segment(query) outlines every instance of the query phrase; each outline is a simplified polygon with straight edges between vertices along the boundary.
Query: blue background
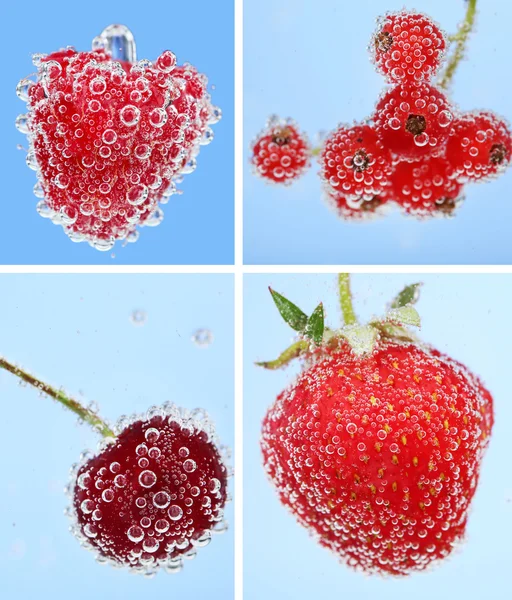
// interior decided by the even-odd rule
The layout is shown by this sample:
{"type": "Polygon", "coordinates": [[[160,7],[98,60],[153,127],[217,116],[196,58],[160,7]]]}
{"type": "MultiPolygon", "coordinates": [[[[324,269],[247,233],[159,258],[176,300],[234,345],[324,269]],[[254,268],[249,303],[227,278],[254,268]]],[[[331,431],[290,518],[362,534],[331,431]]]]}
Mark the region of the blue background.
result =
{"type": "MultiPolygon", "coordinates": [[[[512,219],[512,169],[495,182],[467,187],[467,199],[455,218],[419,222],[395,212],[371,223],[351,224],[338,218],[323,200],[316,161],[308,174],[289,188],[268,185],[253,175],[249,161],[251,141],[263,127],[269,114],[295,118],[314,143],[316,132],[333,130],[338,123],[363,119],[372,113],[384,81],[371,64],[366,48],[375,28],[375,18],[389,10],[399,10],[405,6],[426,12],[438,21],[448,33],[453,33],[465,14],[466,5],[463,0],[361,0],[350,2],[331,0],[246,0],[244,11],[245,24],[244,41],[245,164],[244,229],[245,262],[251,264],[511,264],[510,223],[512,219]]],[[[468,44],[468,61],[462,62],[454,80],[452,100],[464,110],[488,108],[512,120],[509,38],[509,28],[512,21],[512,3],[508,0],[480,0],[475,32],[468,44]]]]}
{"type": "Polygon", "coordinates": [[[217,2],[214,8],[208,0],[197,0],[193,3],[153,1],[146,5],[132,0],[118,1],[91,0],[84,4],[71,4],[67,1],[53,0],[42,2],[28,0],[22,3],[4,2],[0,12],[3,29],[0,50],[4,57],[0,87],[0,162],[2,173],[2,191],[0,201],[0,264],[231,264],[233,260],[233,172],[233,101],[233,1],[217,2]],[[174,51],[180,64],[188,61],[208,76],[210,86],[215,85],[211,100],[223,110],[223,119],[213,127],[214,137],[212,144],[201,149],[196,170],[179,185],[184,195],[171,197],[169,203],[163,207],[165,218],[159,227],[141,227],[139,242],[123,247],[118,242],[112,251],[102,253],[84,244],[71,243],[60,227],[40,217],[36,211],[37,198],[32,193],[36,174],[25,165],[25,153],[15,148],[19,144],[27,146],[27,139],[14,128],[16,115],[26,112],[24,103],[16,96],[15,89],[19,80],[35,72],[30,56],[36,52],[49,53],[71,44],[80,50],[90,50],[92,39],[111,23],[123,23],[131,29],[135,37],[138,58],[155,60],[165,48],[174,51]]]}
{"type": "Polygon", "coordinates": [[[356,275],[352,278],[357,312],[362,321],[383,313],[386,304],[407,284],[421,281],[425,284],[417,307],[422,318],[421,338],[465,364],[482,379],[494,397],[496,422],[489,449],[484,461],[480,482],[473,504],[468,526],[468,540],[461,549],[434,570],[404,579],[369,577],[352,571],[337,562],[336,556],[315,543],[280,503],[274,490],[264,474],[259,447],[260,425],[266,410],[298,371],[298,364],[277,372],[266,371],[253,365],[254,360],[274,359],[291,341],[293,332],[281,319],[267,289],[269,284],[310,314],[321,300],[325,303],[328,323],[336,328],[341,322],[334,275],[264,275],[245,276],[244,385],[244,486],[245,600],[277,599],[284,600],[309,600],[313,598],[394,600],[401,599],[429,600],[478,599],[489,597],[495,600],[510,598],[510,540],[512,536],[512,484],[510,476],[510,424],[512,420],[512,405],[510,396],[509,351],[512,326],[509,318],[512,283],[512,275],[356,275]]]}
{"type": "MultiPolygon", "coordinates": [[[[229,275],[0,275],[0,353],[53,385],[62,387],[82,401],[97,401],[103,417],[113,422],[123,414],[144,413],[150,406],[169,401],[188,408],[204,407],[214,421],[221,442],[234,448],[233,393],[233,278],[229,275]],[[190,340],[197,328],[209,328],[215,337],[210,347],[200,348],[190,340]],[[135,326],[129,319],[134,310],[145,310],[148,319],[143,326],[135,326]]],[[[62,488],[68,481],[68,470],[85,448],[95,449],[98,436],[86,425],[77,425],[77,417],[28,387],[21,387],[14,376],[0,369],[0,400],[2,408],[2,474],[0,482],[0,594],[3,599],[48,600],[74,599],[207,598],[222,600],[233,599],[233,502],[227,505],[226,515],[230,528],[225,534],[215,536],[210,545],[204,549],[175,576],[160,571],[153,580],[97,564],[92,553],[83,550],[68,531],[69,521],[62,513],[68,502],[62,488]]],[[[229,481],[230,494],[234,493],[233,479],[229,481]]]]}

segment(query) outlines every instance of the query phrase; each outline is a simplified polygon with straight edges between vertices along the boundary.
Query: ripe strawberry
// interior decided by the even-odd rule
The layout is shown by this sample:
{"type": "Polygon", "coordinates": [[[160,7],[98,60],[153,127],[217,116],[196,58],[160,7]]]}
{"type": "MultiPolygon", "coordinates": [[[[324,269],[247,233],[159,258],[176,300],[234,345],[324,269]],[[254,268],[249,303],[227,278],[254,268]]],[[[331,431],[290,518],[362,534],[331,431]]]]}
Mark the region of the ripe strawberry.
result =
{"type": "Polygon", "coordinates": [[[452,124],[454,117],[454,111],[444,94],[436,88],[425,84],[415,86],[407,84],[397,86],[386,92],[379,101],[376,108],[375,121],[377,131],[381,138],[383,143],[392,153],[401,158],[417,158],[434,155],[438,155],[444,152],[446,142],[452,130],[452,124]]]}
{"type": "Polygon", "coordinates": [[[34,59],[38,70],[36,83],[25,79],[18,85],[18,95],[28,103],[28,115],[18,116],[17,125],[29,138],[27,165],[37,172],[38,180],[34,193],[42,199],[37,206],[40,214],[61,225],[74,242],[85,241],[99,250],[109,250],[117,240],[136,241],[136,225],[157,225],[164,217],[158,203],[166,203],[175,190],[175,181],[185,174],[193,171],[200,146],[213,139],[209,125],[220,119],[220,111],[212,106],[206,88],[207,80],[190,65],[177,67],[175,55],[166,50],[153,64],[145,60],[134,63],[114,60],[107,50],[99,48],[90,52],[76,52],[72,48],[34,59]]]}
{"type": "Polygon", "coordinates": [[[441,64],[446,48],[445,34],[437,24],[428,16],[409,11],[403,10],[395,13],[390,13],[379,19],[377,30],[374,34],[369,48],[373,60],[377,67],[387,78],[390,83],[401,83],[405,82],[414,83],[428,82],[432,79],[441,64]]]}
{"type": "Polygon", "coordinates": [[[350,566],[368,573],[404,575],[423,570],[435,561],[447,557],[464,536],[470,504],[478,482],[480,465],[493,427],[493,400],[480,380],[459,363],[417,340],[403,325],[419,323],[419,316],[411,304],[417,300],[417,285],[406,288],[395,300],[387,316],[362,328],[354,321],[347,276],[340,276],[341,302],[347,324],[340,332],[324,331],[323,319],[300,318],[301,310],[279,296],[276,301],[282,315],[304,336],[276,361],[261,364],[269,368],[281,367],[294,357],[301,356],[305,359],[304,369],[290,387],[279,395],[263,421],[261,444],[266,472],[275,486],[281,501],[317,539],[350,566]],[[307,340],[316,331],[315,346],[307,340]]]}
{"type": "Polygon", "coordinates": [[[251,160],[256,174],[270,182],[288,185],[302,176],[310,166],[310,146],[306,135],[300,132],[296,124],[290,119],[284,119],[274,116],[268,120],[266,128],[259,134],[251,146],[252,153],[251,160]]]}
{"type": "Polygon", "coordinates": [[[387,198],[386,194],[377,195],[369,200],[360,199],[355,201],[333,191],[326,190],[326,198],[328,203],[342,219],[349,221],[365,222],[376,218],[384,214],[384,207],[387,203],[387,198]]]}
{"type": "Polygon", "coordinates": [[[87,456],[73,474],[73,531],[82,544],[96,553],[99,561],[126,567],[137,573],[153,573],[157,567],[165,567],[171,571],[180,570],[183,558],[193,558],[197,549],[210,543],[212,532],[224,531],[223,512],[227,494],[227,471],[217,447],[211,424],[206,420],[201,421],[196,414],[184,414],[172,405],[165,410],[154,409],[149,412],[147,418],[139,417],[124,426],[116,439],[105,444],[96,456],[87,456]]]}
{"type": "Polygon", "coordinates": [[[454,122],[454,133],[448,141],[446,154],[457,174],[462,181],[483,181],[504,171],[510,164],[512,157],[512,135],[506,123],[489,110],[485,112],[466,114],[454,122]]]}
{"type": "Polygon", "coordinates": [[[389,183],[389,177],[391,173],[391,160],[390,153],[378,137],[375,129],[365,124],[349,127],[341,126],[328,137],[323,146],[320,158],[321,171],[320,175],[330,191],[359,202],[372,200],[376,196],[380,196],[384,194],[389,183]]]}
{"type": "Polygon", "coordinates": [[[392,197],[407,213],[419,216],[430,216],[437,214],[447,216],[453,214],[463,189],[463,185],[450,178],[453,170],[449,162],[443,157],[432,157],[415,162],[402,161],[396,167],[392,177],[392,197]]]}

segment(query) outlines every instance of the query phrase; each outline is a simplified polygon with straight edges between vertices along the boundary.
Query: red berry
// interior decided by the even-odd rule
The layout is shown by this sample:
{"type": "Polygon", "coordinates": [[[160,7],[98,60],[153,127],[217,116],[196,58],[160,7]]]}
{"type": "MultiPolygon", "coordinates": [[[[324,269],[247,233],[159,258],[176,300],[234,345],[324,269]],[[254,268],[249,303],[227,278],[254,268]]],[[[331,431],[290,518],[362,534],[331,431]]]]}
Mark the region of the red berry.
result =
{"type": "Polygon", "coordinates": [[[167,51],[159,57],[153,66],[146,60],[135,64],[115,62],[104,50],[77,53],[73,50],[64,50],[38,60],[37,82],[20,82],[18,90],[20,97],[28,101],[29,115],[18,117],[19,129],[28,133],[30,145],[26,163],[37,172],[38,182],[34,192],[42,199],[38,206],[39,212],[62,226],[73,241],[86,241],[100,250],[109,250],[118,239],[136,240],[136,225],[156,225],[162,220],[163,214],[157,203],[165,203],[175,190],[174,179],[193,170],[200,146],[212,140],[209,125],[219,119],[220,112],[212,106],[206,88],[207,79],[191,66],[176,67],[174,54],[167,51]]]}
{"type": "Polygon", "coordinates": [[[151,409],[146,418],[140,417],[125,425],[114,442],[105,445],[96,456],[86,458],[76,470],[73,497],[74,532],[83,545],[94,551],[100,561],[129,568],[135,572],[151,574],[161,565],[171,571],[180,569],[183,557],[192,558],[197,548],[208,544],[213,531],[224,531],[223,512],[227,494],[227,471],[217,447],[211,423],[205,417],[201,422],[195,413],[186,414],[171,406],[165,410],[151,409]]]}
{"type": "Polygon", "coordinates": [[[340,349],[320,355],[276,401],[264,419],[261,445],[266,469],[282,501],[305,527],[319,538],[320,543],[334,551],[349,565],[369,573],[404,575],[425,569],[432,561],[448,556],[464,536],[469,507],[479,478],[479,468],[493,423],[492,398],[475,376],[460,364],[425,346],[403,342],[379,342],[371,355],[357,356],[345,344],[340,349]]]}
{"type": "Polygon", "coordinates": [[[320,159],[321,169],[321,176],[330,190],[336,194],[360,202],[373,200],[375,196],[383,195],[389,183],[389,176],[391,172],[391,158],[389,152],[379,139],[374,128],[367,125],[357,125],[350,128],[342,126],[333,132],[325,142],[320,159]]]}
{"type": "Polygon", "coordinates": [[[288,185],[299,178],[310,166],[311,149],[306,135],[299,131],[296,124],[291,119],[281,119],[275,116],[270,118],[265,129],[260,133],[252,144],[252,156],[251,161],[254,166],[254,173],[271,182],[288,185]]]}
{"type": "Polygon", "coordinates": [[[350,221],[360,221],[360,222],[372,220],[383,215],[385,206],[387,202],[386,194],[378,195],[369,200],[356,200],[348,199],[344,196],[333,191],[326,190],[326,196],[329,204],[342,219],[350,221]]]}
{"type": "Polygon", "coordinates": [[[454,133],[449,139],[446,152],[447,156],[460,179],[464,181],[474,181],[486,179],[503,171],[509,166],[512,158],[512,135],[506,123],[490,111],[479,113],[469,113],[454,122],[454,133]]]}
{"type": "Polygon", "coordinates": [[[437,214],[452,215],[455,209],[463,189],[463,185],[449,177],[454,172],[448,161],[442,157],[433,157],[414,162],[401,161],[396,167],[392,177],[392,195],[394,199],[407,213],[422,216],[437,214]]]}
{"type": "Polygon", "coordinates": [[[438,25],[427,16],[405,10],[397,13],[390,13],[380,19],[375,33],[370,44],[370,52],[377,67],[387,78],[392,83],[417,83],[430,81],[435,74],[443,58],[446,47],[445,35],[438,25]]]}
{"type": "Polygon", "coordinates": [[[454,117],[453,110],[443,93],[436,88],[426,84],[415,86],[406,84],[397,86],[388,91],[379,101],[376,108],[375,124],[384,144],[391,152],[400,157],[418,158],[442,153],[451,130],[454,117]]]}

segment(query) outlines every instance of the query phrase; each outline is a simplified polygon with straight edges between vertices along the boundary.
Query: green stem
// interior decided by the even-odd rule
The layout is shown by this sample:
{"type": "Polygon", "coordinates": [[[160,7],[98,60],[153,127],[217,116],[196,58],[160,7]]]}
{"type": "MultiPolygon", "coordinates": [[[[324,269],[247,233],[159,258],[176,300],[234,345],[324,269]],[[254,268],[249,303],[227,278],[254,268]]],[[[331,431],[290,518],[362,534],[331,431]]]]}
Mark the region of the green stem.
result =
{"type": "Polygon", "coordinates": [[[114,433],[104,421],[99,416],[89,409],[84,407],[77,401],[69,397],[61,390],[59,390],[43,382],[25,371],[21,368],[9,362],[4,358],[0,356],[0,368],[4,369],[35,388],[54,399],[79,416],[82,420],[90,425],[104,437],[115,437],[114,433]]]}
{"type": "Polygon", "coordinates": [[[447,90],[451,82],[459,64],[464,57],[466,45],[469,36],[473,29],[476,17],[477,5],[477,0],[467,0],[467,7],[465,19],[461,24],[457,33],[450,38],[456,44],[455,49],[447,65],[443,74],[438,83],[439,88],[447,90]]]}
{"type": "Polygon", "coordinates": [[[356,315],[354,311],[350,286],[350,274],[346,273],[342,273],[338,275],[338,284],[340,303],[341,308],[345,325],[353,325],[358,323],[356,315]]]}

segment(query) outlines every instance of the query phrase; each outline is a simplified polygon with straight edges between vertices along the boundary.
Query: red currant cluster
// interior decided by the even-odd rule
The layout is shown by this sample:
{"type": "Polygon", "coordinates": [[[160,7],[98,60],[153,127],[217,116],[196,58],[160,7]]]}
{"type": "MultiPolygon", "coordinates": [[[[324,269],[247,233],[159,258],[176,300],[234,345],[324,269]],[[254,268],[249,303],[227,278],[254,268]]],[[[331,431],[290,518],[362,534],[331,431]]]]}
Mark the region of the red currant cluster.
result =
{"type": "Polygon", "coordinates": [[[259,175],[271,181],[289,183],[299,177],[309,165],[308,153],[318,153],[320,158],[320,174],[328,198],[342,217],[358,219],[379,213],[384,205],[396,204],[406,213],[421,217],[452,214],[461,200],[464,184],[474,181],[485,181],[506,169],[512,159],[512,136],[506,123],[490,111],[460,114],[447,98],[441,86],[435,86],[432,81],[444,57],[447,46],[445,34],[428,16],[408,11],[389,14],[380,19],[370,45],[373,62],[392,86],[384,90],[376,106],[374,115],[365,121],[351,126],[341,125],[329,135],[318,151],[311,151],[306,138],[293,124],[274,120],[253,145],[253,163],[259,175]]]}

